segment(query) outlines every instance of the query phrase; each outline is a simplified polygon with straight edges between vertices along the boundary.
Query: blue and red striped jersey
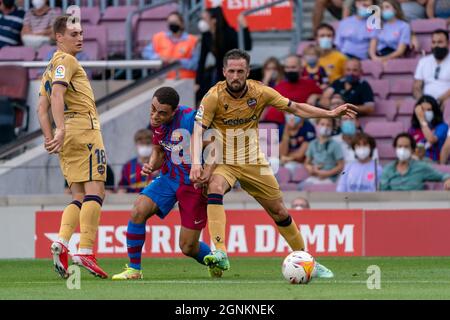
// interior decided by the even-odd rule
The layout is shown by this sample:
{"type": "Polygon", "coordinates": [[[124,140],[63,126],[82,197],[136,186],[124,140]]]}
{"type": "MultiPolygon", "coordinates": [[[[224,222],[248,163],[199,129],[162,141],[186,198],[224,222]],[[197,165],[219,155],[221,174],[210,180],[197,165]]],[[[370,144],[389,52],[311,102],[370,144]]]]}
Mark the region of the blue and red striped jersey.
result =
{"type": "Polygon", "coordinates": [[[161,175],[168,175],[172,179],[186,184],[190,184],[189,175],[191,166],[190,155],[190,138],[193,132],[196,110],[186,106],[179,106],[171,122],[156,128],[151,128],[153,132],[153,144],[161,146],[165,153],[165,159],[161,171],[161,175]]]}

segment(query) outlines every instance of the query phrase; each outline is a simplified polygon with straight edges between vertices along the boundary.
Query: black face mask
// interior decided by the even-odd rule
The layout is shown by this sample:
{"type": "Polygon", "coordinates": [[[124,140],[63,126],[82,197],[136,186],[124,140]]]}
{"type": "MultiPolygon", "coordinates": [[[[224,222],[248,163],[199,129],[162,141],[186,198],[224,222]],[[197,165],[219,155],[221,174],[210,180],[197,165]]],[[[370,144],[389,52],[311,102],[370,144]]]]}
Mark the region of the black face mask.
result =
{"type": "Polygon", "coordinates": [[[169,24],[168,27],[171,32],[176,33],[180,31],[181,27],[180,25],[176,24],[169,24]]]}
{"type": "Polygon", "coordinates": [[[434,56],[437,60],[443,60],[447,55],[449,51],[450,50],[446,47],[436,47],[432,49],[432,52],[434,56]]]}
{"type": "Polygon", "coordinates": [[[298,81],[299,79],[299,73],[297,72],[285,72],[285,76],[288,82],[294,83],[298,81]]]}

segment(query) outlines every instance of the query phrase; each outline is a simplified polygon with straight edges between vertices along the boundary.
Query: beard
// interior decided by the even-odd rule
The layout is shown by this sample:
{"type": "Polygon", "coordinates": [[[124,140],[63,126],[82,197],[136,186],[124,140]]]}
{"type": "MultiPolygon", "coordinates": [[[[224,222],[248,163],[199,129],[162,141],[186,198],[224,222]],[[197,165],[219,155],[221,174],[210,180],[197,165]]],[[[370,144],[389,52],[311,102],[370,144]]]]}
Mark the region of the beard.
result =
{"type": "Polygon", "coordinates": [[[236,81],[235,81],[231,84],[230,84],[227,82],[226,82],[228,90],[234,93],[240,92],[245,88],[246,84],[246,82],[242,83],[244,84],[239,84],[240,83],[236,81]],[[238,86],[233,86],[233,84],[238,84],[240,85],[237,87],[238,86]]]}

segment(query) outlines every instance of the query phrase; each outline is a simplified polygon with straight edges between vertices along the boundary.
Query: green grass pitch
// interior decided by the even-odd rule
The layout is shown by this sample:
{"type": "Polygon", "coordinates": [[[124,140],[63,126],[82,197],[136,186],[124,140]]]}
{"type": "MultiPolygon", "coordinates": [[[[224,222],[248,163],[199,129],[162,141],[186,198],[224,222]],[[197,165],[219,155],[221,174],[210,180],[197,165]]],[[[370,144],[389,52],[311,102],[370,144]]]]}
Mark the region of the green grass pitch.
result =
{"type": "MultiPolygon", "coordinates": [[[[284,299],[450,299],[450,257],[378,258],[337,258],[325,257],[317,259],[335,272],[335,279],[314,279],[307,285],[291,285],[282,278],[281,271],[282,258],[231,258],[231,269],[220,279],[210,279],[205,268],[189,258],[163,259],[143,259],[144,280],[122,282],[95,278],[82,269],[81,289],[68,290],[65,280],[60,279],[54,271],[50,260],[0,260],[0,299],[178,299],[222,299],[226,300],[247,299],[255,300],[284,299]],[[367,289],[367,280],[369,276],[366,272],[369,265],[378,265],[381,270],[381,289],[367,289]]],[[[127,259],[100,259],[99,264],[111,275],[120,272],[127,259]]]]}

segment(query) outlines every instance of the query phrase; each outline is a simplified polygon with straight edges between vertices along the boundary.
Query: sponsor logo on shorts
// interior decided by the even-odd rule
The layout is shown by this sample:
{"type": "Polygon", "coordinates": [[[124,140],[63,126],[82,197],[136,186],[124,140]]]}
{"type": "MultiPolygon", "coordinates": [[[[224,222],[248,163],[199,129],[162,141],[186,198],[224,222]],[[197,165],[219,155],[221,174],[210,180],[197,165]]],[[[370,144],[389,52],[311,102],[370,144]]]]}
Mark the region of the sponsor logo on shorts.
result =
{"type": "Polygon", "coordinates": [[[105,166],[103,165],[99,165],[97,168],[99,174],[103,175],[105,172],[105,166]]]}
{"type": "Polygon", "coordinates": [[[58,65],[55,70],[55,79],[61,79],[65,78],[65,67],[62,65],[58,65]]]}

